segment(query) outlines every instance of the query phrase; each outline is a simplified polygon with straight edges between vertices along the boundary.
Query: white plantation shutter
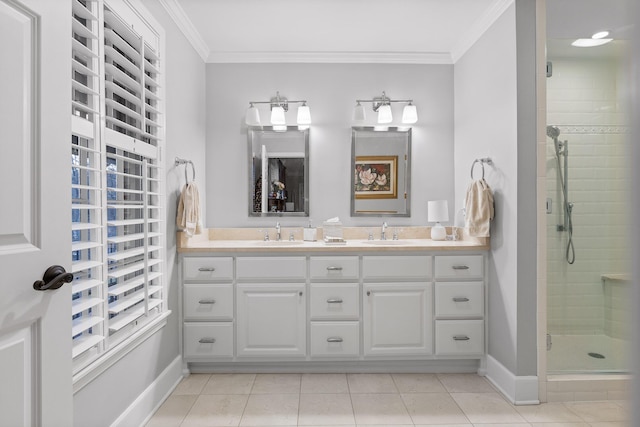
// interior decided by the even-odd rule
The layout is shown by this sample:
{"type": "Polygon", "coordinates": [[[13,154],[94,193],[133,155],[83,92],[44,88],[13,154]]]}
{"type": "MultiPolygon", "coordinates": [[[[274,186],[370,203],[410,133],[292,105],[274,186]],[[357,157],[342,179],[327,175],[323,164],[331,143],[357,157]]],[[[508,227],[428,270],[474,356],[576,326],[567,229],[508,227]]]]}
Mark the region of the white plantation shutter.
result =
{"type": "Polygon", "coordinates": [[[74,0],[73,51],[72,149],[73,285],[73,345],[74,371],[78,371],[121,342],[166,310],[164,276],[164,223],[163,219],[164,183],[160,154],[162,147],[162,104],[159,45],[158,37],[138,15],[122,8],[122,2],[112,0],[119,10],[112,9],[109,1],[98,0],[92,1],[74,0]],[[100,115],[104,116],[105,127],[101,127],[100,115]]]}

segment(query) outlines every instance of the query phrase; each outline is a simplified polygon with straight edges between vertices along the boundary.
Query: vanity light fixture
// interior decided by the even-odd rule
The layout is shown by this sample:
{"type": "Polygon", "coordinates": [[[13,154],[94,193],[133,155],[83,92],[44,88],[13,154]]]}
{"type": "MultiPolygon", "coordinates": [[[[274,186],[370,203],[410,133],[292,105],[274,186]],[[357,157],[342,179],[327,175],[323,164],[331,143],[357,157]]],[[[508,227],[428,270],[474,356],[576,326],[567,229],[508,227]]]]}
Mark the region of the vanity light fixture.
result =
{"type": "Polygon", "coordinates": [[[364,108],[360,103],[368,102],[372,103],[373,111],[378,113],[377,123],[382,124],[392,123],[393,119],[391,108],[391,103],[404,103],[408,104],[404,107],[402,119],[402,124],[412,124],[417,122],[417,111],[416,106],[412,104],[413,100],[395,100],[388,98],[383,90],[381,97],[375,97],[371,100],[356,100],[356,105],[353,112],[353,122],[363,122],[365,119],[365,113],[364,108]]]}
{"type": "Polygon", "coordinates": [[[309,107],[306,104],[307,100],[301,100],[291,101],[284,97],[281,97],[277,91],[276,96],[267,101],[249,101],[250,106],[247,111],[245,117],[245,123],[249,126],[261,126],[259,111],[256,104],[269,104],[271,112],[270,115],[270,124],[277,126],[286,126],[286,119],[285,114],[288,110],[290,104],[303,104],[298,107],[297,118],[297,124],[303,127],[308,127],[311,122],[309,107]]]}
{"type": "Polygon", "coordinates": [[[603,45],[613,41],[613,38],[606,38],[611,34],[607,31],[599,31],[591,36],[591,38],[582,38],[578,39],[571,43],[573,47],[594,47],[603,45]]]}

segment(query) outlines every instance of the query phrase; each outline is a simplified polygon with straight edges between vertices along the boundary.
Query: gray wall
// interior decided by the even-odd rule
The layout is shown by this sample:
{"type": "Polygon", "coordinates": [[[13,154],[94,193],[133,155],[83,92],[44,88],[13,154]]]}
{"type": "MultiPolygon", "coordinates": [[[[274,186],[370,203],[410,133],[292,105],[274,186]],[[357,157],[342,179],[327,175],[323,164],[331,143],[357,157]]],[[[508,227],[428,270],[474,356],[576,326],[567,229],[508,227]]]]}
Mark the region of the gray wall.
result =
{"type": "MultiPolygon", "coordinates": [[[[419,122],[413,128],[412,151],[412,183],[411,218],[393,218],[389,225],[427,225],[427,200],[447,199],[453,208],[453,65],[322,64],[208,64],[206,69],[207,91],[207,190],[205,194],[207,213],[205,225],[209,227],[255,227],[275,225],[276,218],[248,218],[248,180],[247,137],[244,116],[250,101],[267,101],[279,91],[281,95],[293,100],[307,99],[313,121],[310,130],[310,216],[316,225],[331,217],[339,216],[344,225],[380,225],[381,218],[350,218],[351,148],[351,118],[356,99],[373,99],[384,91],[393,99],[413,99],[418,108],[419,122]]],[[[281,218],[282,226],[303,226],[308,220],[300,218],[281,218]]],[[[393,104],[394,125],[400,125],[403,104],[393,104]]],[[[366,104],[367,125],[375,124],[375,115],[370,104],[366,104]]],[[[260,110],[262,122],[268,124],[268,108],[265,104],[260,110]]],[[[296,108],[292,107],[287,116],[287,122],[295,124],[296,108]]]]}
{"type": "Polygon", "coordinates": [[[175,218],[178,192],[184,184],[184,165],[174,169],[173,159],[177,156],[194,160],[200,191],[205,192],[205,102],[203,89],[206,85],[204,63],[156,0],[143,0],[144,4],[166,31],[166,75],[165,79],[166,113],[166,149],[164,154],[167,182],[166,220],[167,228],[167,272],[169,309],[173,310],[165,327],[134,350],[74,396],[74,426],[109,426],[158,376],[179,354],[178,336],[177,303],[178,288],[175,240],[175,218]]]}
{"type": "MultiPolygon", "coordinates": [[[[536,375],[536,194],[535,189],[536,141],[535,58],[534,31],[535,3],[516,1],[455,65],[455,121],[456,127],[455,150],[455,191],[456,209],[461,208],[470,179],[470,168],[474,158],[492,157],[493,166],[486,167],[486,180],[494,192],[495,206],[495,218],[491,225],[491,252],[489,264],[489,354],[516,375],[536,375]]],[[[475,176],[480,177],[480,168],[476,165],[475,176]]]]}

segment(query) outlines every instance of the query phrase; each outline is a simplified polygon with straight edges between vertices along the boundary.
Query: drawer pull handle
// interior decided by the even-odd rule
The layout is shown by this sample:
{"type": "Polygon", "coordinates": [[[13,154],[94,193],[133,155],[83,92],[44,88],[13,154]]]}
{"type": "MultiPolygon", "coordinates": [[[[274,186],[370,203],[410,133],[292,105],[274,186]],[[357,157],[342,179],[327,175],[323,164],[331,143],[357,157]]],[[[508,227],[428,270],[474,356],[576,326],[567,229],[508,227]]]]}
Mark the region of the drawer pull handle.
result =
{"type": "Polygon", "coordinates": [[[339,298],[329,298],[328,300],[327,298],[327,303],[332,304],[344,303],[343,302],[343,300],[339,298]]]}
{"type": "Polygon", "coordinates": [[[471,339],[467,336],[461,335],[455,335],[457,336],[453,336],[453,340],[458,341],[467,341],[471,339]]]}
{"type": "Polygon", "coordinates": [[[469,300],[469,298],[463,297],[454,297],[453,300],[455,302],[468,302],[469,300]]]}
{"type": "Polygon", "coordinates": [[[451,267],[455,270],[468,270],[470,267],[466,265],[454,265],[451,267]]]}
{"type": "Polygon", "coordinates": [[[200,267],[198,270],[198,271],[203,272],[214,272],[215,270],[215,268],[213,267],[200,267]]]}
{"type": "Polygon", "coordinates": [[[199,300],[199,304],[209,304],[209,305],[217,303],[216,302],[216,300],[212,299],[202,299],[204,300],[199,300]]]}
{"type": "Polygon", "coordinates": [[[342,343],[343,341],[344,340],[340,337],[329,337],[328,339],[327,337],[327,342],[330,343],[342,343]]]}
{"type": "Polygon", "coordinates": [[[200,340],[199,338],[199,343],[204,344],[212,344],[216,342],[215,338],[201,338],[200,340]]]}
{"type": "Polygon", "coordinates": [[[329,266],[325,268],[327,269],[325,270],[330,271],[342,271],[343,269],[343,267],[337,266],[329,266]]]}

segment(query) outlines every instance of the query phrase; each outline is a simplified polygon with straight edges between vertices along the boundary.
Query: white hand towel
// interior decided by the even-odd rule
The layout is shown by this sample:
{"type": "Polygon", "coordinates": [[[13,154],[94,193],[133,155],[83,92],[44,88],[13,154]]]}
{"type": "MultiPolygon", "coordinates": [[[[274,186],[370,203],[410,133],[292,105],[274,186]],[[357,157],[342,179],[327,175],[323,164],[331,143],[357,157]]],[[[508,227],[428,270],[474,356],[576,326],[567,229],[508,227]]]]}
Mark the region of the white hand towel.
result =
{"type": "Polygon", "coordinates": [[[466,196],[465,207],[465,224],[468,230],[470,236],[479,237],[490,237],[490,222],[494,217],[494,201],[492,191],[484,179],[474,181],[469,185],[466,196]]]}
{"type": "Polygon", "coordinates": [[[200,209],[199,192],[194,180],[184,186],[180,196],[178,205],[176,223],[178,227],[184,230],[189,237],[195,234],[200,234],[202,231],[200,216],[200,209]]]}

